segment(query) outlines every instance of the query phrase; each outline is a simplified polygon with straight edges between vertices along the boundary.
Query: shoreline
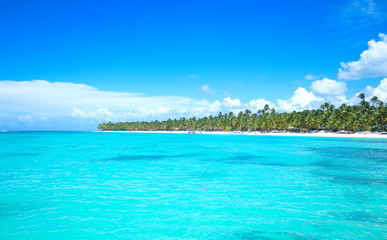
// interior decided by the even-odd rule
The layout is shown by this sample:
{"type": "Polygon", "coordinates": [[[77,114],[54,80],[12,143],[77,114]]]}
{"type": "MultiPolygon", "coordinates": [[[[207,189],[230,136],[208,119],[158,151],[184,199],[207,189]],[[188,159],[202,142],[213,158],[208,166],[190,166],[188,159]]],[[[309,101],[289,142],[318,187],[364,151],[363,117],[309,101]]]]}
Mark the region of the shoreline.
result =
{"type": "MultiPolygon", "coordinates": [[[[325,137],[348,138],[372,138],[387,139],[387,134],[373,133],[367,132],[351,133],[353,134],[347,133],[339,133],[327,132],[305,133],[293,133],[289,132],[283,133],[269,132],[265,133],[261,132],[239,132],[217,131],[194,131],[194,134],[199,134],[222,135],[240,135],[263,136],[287,136],[294,137],[292,136],[307,137],[325,137]]],[[[109,133],[113,132],[122,133],[157,133],[180,134],[192,134],[193,131],[94,131],[97,132],[105,132],[109,133]]]]}

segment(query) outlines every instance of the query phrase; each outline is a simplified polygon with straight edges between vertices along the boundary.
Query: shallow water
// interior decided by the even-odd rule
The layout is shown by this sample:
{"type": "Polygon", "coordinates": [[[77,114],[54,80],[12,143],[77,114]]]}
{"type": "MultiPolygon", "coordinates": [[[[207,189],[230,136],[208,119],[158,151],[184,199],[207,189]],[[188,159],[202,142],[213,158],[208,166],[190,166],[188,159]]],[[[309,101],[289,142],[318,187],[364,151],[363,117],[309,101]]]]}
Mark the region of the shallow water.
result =
{"type": "Polygon", "coordinates": [[[264,136],[160,134],[127,133],[8,132],[0,134],[0,239],[223,239],[387,239],[387,140],[375,139],[325,138],[264,136]]]}

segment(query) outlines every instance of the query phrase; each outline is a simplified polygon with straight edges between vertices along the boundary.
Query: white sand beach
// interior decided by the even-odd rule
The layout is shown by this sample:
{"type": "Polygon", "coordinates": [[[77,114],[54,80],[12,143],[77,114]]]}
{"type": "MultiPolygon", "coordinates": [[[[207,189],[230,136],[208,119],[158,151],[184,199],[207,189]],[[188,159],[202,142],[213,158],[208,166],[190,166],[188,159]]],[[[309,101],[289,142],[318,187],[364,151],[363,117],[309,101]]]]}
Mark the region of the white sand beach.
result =
{"type": "Polygon", "coordinates": [[[128,133],[150,133],[148,134],[157,133],[182,134],[202,134],[225,135],[245,135],[268,136],[290,136],[295,137],[293,136],[312,137],[328,137],[349,138],[376,138],[387,139],[387,133],[365,132],[349,133],[321,132],[323,131],[317,132],[304,133],[286,132],[263,132],[253,131],[249,132],[231,131],[96,131],[99,132],[105,132],[128,133]]]}

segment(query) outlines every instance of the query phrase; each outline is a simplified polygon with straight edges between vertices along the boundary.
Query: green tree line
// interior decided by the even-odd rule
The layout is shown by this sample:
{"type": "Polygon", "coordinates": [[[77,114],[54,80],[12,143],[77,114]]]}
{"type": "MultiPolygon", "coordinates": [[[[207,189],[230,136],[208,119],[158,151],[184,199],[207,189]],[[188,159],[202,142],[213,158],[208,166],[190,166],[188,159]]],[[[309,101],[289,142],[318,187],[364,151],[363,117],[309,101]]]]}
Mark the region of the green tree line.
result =
{"type": "Polygon", "coordinates": [[[213,131],[267,131],[276,130],[299,131],[321,130],[332,131],[338,131],[342,130],[354,132],[361,131],[384,131],[386,126],[385,121],[387,114],[387,110],[384,103],[376,97],[371,98],[370,102],[366,101],[364,94],[359,94],[360,102],[358,105],[351,105],[343,104],[337,108],[333,105],[327,102],[321,105],[319,109],[279,113],[276,112],[274,108],[270,108],[269,105],[265,105],[263,109],[253,113],[248,109],[236,115],[231,112],[224,114],[220,112],[217,116],[211,116],[200,118],[182,118],[173,120],[159,121],[154,121],[120,122],[114,123],[110,122],[98,124],[98,129],[104,130],[149,131],[155,131],[159,130],[170,131],[194,130],[213,131]]]}

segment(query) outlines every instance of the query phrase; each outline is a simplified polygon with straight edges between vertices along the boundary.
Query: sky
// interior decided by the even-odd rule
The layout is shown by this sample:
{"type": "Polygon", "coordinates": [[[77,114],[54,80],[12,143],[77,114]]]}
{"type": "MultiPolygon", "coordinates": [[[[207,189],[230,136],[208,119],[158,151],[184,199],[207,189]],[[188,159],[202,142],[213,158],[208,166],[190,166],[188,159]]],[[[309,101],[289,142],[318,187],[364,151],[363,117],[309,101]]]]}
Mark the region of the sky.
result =
{"type": "Polygon", "coordinates": [[[316,108],[326,101],[338,106],[343,103],[358,104],[357,93],[364,92],[368,98],[374,95],[387,102],[387,14],[387,2],[382,0],[270,1],[111,1],[0,1],[0,129],[11,130],[95,130],[98,123],[106,121],[126,121],[159,120],[184,117],[201,117],[230,111],[237,112],[248,108],[254,112],[268,104],[279,112],[297,111],[316,108]]]}

